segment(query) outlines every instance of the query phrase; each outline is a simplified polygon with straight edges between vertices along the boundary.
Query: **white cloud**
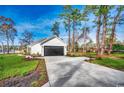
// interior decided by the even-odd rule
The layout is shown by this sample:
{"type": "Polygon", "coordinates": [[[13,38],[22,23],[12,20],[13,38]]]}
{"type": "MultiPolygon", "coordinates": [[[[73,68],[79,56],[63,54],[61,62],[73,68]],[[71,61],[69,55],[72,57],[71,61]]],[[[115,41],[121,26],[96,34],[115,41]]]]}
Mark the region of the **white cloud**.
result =
{"type": "Polygon", "coordinates": [[[34,22],[32,23],[28,21],[26,22],[21,23],[16,25],[15,28],[17,29],[18,33],[18,40],[21,36],[22,32],[26,31],[25,30],[33,32],[35,34],[35,38],[33,39],[39,39],[40,37],[41,34],[42,36],[41,37],[42,39],[44,34],[46,38],[46,36],[51,36],[52,34],[50,30],[52,25],[55,21],[61,21],[57,18],[51,19],[46,19],[40,18],[38,19],[34,22]]]}
{"type": "Polygon", "coordinates": [[[48,27],[52,27],[50,26],[57,20],[59,20],[57,18],[50,20],[52,19],[44,19],[40,18],[36,20],[37,21],[33,23],[27,22],[25,22],[21,23],[16,26],[15,26],[18,31],[31,30],[31,31],[34,30],[34,31],[37,30],[35,31],[40,30],[45,30],[47,26],[48,27]]]}

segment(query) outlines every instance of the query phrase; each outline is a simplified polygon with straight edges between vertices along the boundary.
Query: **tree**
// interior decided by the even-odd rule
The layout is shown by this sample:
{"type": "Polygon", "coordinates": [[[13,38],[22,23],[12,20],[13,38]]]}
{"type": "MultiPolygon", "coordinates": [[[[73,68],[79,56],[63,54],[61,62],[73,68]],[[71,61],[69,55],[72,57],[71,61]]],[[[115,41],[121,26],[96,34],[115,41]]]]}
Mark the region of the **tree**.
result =
{"type": "Polygon", "coordinates": [[[17,30],[13,28],[13,29],[10,30],[10,35],[9,33],[10,37],[9,35],[10,39],[11,43],[12,43],[12,47],[14,51],[15,54],[15,48],[14,44],[15,40],[15,36],[17,36],[17,30]]]}
{"type": "Polygon", "coordinates": [[[99,54],[103,55],[105,51],[105,47],[106,39],[107,25],[107,17],[108,11],[108,7],[109,6],[105,5],[101,7],[103,8],[101,9],[103,17],[103,30],[102,35],[101,48],[101,53],[99,54]]]}
{"type": "Polygon", "coordinates": [[[87,43],[88,48],[86,49],[89,50],[91,52],[93,50],[91,50],[93,47],[93,43],[92,39],[89,39],[89,41],[87,43]]]}
{"type": "MultiPolygon", "coordinates": [[[[1,30],[3,34],[6,38],[7,46],[7,53],[9,53],[9,45],[10,35],[11,37],[10,33],[11,29],[14,29],[14,22],[11,18],[7,18],[3,16],[0,16],[0,32],[1,30]]],[[[13,33],[13,32],[12,31],[12,33],[13,33]]]]}
{"type": "Polygon", "coordinates": [[[109,16],[108,15],[110,14],[110,10],[114,7],[113,6],[101,5],[99,6],[87,6],[85,10],[86,11],[89,13],[93,13],[97,19],[96,21],[96,18],[94,22],[97,26],[95,27],[97,27],[96,36],[96,43],[97,51],[97,55],[103,55],[105,51],[106,41],[106,34],[108,30],[107,31],[107,27],[109,16]],[[101,28],[102,25],[102,30],[101,28]],[[100,33],[102,32],[102,34],[100,33]],[[101,37],[100,35],[101,34],[101,37]]]}
{"type": "Polygon", "coordinates": [[[95,20],[93,21],[95,25],[94,27],[97,27],[96,32],[96,47],[97,55],[101,54],[100,53],[100,39],[101,25],[101,20],[102,16],[101,9],[101,5],[94,5],[96,6],[93,5],[91,6],[86,6],[84,10],[84,14],[89,15],[90,14],[94,14],[95,16],[95,20]],[[96,21],[96,19],[97,19],[97,20],[96,21]]]}
{"type": "Polygon", "coordinates": [[[97,52],[97,55],[101,54],[100,53],[100,34],[101,22],[101,16],[100,14],[97,18],[97,26],[96,39],[97,52]]]}
{"type": "Polygon", "coordinates": [[[59,37],[60,32],[59,31],[59,22],[56,21],[53,25],[51,30],[53,34],[54,35],[58,37],[59,37]]]}
{"type": "Polygon", "coordinates": [[[95,10],[94,13],[97,18],[96,25],[97,25],[96,38],[96,42],[97,52],[97,56],[99,56],[100,52],[100,36],[101,24],[102,26],[101,21],[102,16],[101,13],[102,15],[101,10],[101,6],[95,6],[94,9],[95,10]]]}
{"type": "Polygon", "coordinates": [[[86,52],[86,49],[87,45],[86,47],[87,40],[91,40],[90,39],[88,35],[90,31],[89,28],[89,27],[84,26],[82,29],[82,33],[81,34],[78,38],[79,39],[83,39],[83,52],[86,52]]]}
{"type": "Polygon", "coordinates": [[[69,5],[64,6],[64,7],[63,11],[64,10],[62,14],[60,15],[64,20],[64,24],[66,31],[67,33],[68,31],[68,50],[70,53],[71,48],[70,50],[71,46],[71,23],[72,19],[71,21],[72,15],[71,16],[72,11],[72,7],[69,5]]]}
{"type": "Polygon", "coordinates": [[[4,55],[4,44],[5,43],[1,42],[1,50],[3,51],[1,51],[4,55]]]}
{"type": "Polygon", "coordinates": [[[78,52],[79,48],[78,42],[75,42],[75,51],[78,52]]]}
{"type": "Polygon", "coordinates": [[[109,49],[108,53],[110,54],[112,50],[113,43],[115,38],[115,33],[117,24],[119,24],[119,21],[122,21],[121,16],[122,11],[124,11],[124,6],[118,6],[117,11],[117,13],[113,19],[114,19],[112,25],[112,32],[110,36],[110,42],[109,49]]]}
{"type": "Polygon", "coordinates": [[[33,40],[32,41],[33,37],[33,33],[29,31],[24,31],[22,34],[22,39],[21,37],[20,41],[23,45],[25,48],[28,44],[29,46],[33,40]]]}
{"type": "Polygon", "coordinates": [[[72,18],[72,20],[73,24],[72,22],[73,26],[72,24],[73,28],[72,26],[73,31],[72,36],[72,51],[75,52],[75,34],[77,29],[76,28],[76,27],[79,21],[80,22],[83,18],[79,10],[75,8],[73,9],[72,10],[72,14],[71,12],[72,18]]]}
{"type": "Polygon", "coordinates": [[[78,29],[77,30],[78,25],[81,25],[81,21],[84,21],[85,19],[85,14],[81,14],[80,10],[76,8],[72,8],[72,7],[68,5],[69,6],[64,6],[64,13],[60,15],[64,18],[64,23],[66,30],[67,32],[68,30],[68,39],[69,53],[70,51],[75,52],[75,43],[77,42],[76,38],[76,34],[78,29]],[[72,43],[70,39],[71,37],[71,31],[70,33],[71,29],[73,30],[72,33],[72,43]],[[70,48],[71,45],[71,50],[70,48]]]}
{"type": "Polygon", "coordinates": [[[2,31],[0,31],[0,37],[1,49],[3,51],[1,51],[4,55],[4,36],[2,31]]]}

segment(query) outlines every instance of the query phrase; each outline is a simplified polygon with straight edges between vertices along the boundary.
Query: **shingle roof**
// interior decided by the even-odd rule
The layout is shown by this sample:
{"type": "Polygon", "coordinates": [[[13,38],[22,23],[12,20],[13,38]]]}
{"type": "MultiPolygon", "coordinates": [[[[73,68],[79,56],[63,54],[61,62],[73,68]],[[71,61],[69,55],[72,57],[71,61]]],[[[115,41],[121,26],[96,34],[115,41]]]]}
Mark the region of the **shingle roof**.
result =
{"type": "Polygon", "coordinates": [[[53,36],[53,37],[45,39],[45,40],[41,42],[41,45],[54,38],[56,38],[56,36],[53,36]]]}
{"type": "Polygon", "coordinates": [[[56,38],[56,36],[53,36],[53,37],[41,39],[30,44],[30,46],[32,46],[36,44],[41,43],[41,45],[54,38],[56,38]]]}

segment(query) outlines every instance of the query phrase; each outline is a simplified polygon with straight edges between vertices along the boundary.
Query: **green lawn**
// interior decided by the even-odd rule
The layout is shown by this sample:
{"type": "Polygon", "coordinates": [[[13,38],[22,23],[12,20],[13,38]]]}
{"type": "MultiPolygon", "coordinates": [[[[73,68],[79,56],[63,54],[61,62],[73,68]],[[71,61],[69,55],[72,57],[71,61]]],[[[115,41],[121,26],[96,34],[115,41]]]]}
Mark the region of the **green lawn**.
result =
{"type": "Polygon", "coordinates": [[[124,59],[124,53],[112,53],[114,54],[110,54],[115,57],[122,58],[124,59]]]}
{"type": "Polygon", "coordinates": [[[121,70],[124,71],[124,59],[119,59],[105,58],[101,58],[103,59],[98,59],[91,61],[93,63],[105,66],[115,69],[121,70]]]}
{"type": "Polygon", "coordinates": [[[36,67],[38,63],[38,61],[34,60],[30,61],[26,61],[22,56],[18,56],[13,54],[6,54],[8,55],[3,54],[5,55],[0,55],[0,80],[10,77],[19,76],[23,76],[30,72],[31,71],[33,71],[36,67]]]}

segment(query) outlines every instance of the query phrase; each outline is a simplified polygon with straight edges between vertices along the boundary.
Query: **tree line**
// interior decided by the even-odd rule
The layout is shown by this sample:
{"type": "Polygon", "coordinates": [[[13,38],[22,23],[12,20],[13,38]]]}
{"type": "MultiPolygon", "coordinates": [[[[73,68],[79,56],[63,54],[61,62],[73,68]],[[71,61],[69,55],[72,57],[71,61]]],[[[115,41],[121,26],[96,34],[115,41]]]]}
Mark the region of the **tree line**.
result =
{"type": "Polygon", "coordinates": [[[11,52],[10,51],[10,42],[11,44],[11,45],[14,51],[14,42],[16,35],[17,37],[17,32],[14,26],[15,25],[14,21],[10,18],[7,18],[3,16],[0,16],[0,41],[2,45],[2,51],[5,52],[4,49],[4,42],[6,42],[7,49],[7,53],[11,52]]]}
{"type": "MultiPolygon", "coordinates": [[[[74,7],[70,5],[65,5],[67,6],[63,6],[63,11],[59,16],[60,19],[61,21],[62,19],[65,30],[68,34],[68,52],[73,52],[74,54],[77,50],[78,45],[78,41],[83,42],[83,52],[86,52],[87,45],[93,42],[91,38],[90,36],[89,38],[89,33],[93,30],[95,30],[96,37],[96,41],[95,45],[97,54],[99,56],[104,55],[107,50],[108,55],[109,54],[111,54],[113,45],[115,42],[117,38],[116,34],[117,32],[117,27],[118,27],[124,23],[124,6],[116,5],[117,6],[111,5],[94,5],[82,6],[82,9],[79,9],[74,7]],[[89,26],[89,22],[93,24],[92,26],[89,26]],[[89,21],[94,20],[91,22],[89,21]],[[92,17],[89,16],[94,16],[92,17]]],[[[15,23],[11,18],[7,18],[3,16],[0,16],[0,41],[3,46],[3,41],[7,42],[6,43],[7,49],[7,53],[9,53],[10,45],[13,46],[13,50],[14,48],[14,44],[15,38],[17,35],[17,31],[15,28],[15,23]]],[[[29,31],[24,31],[21,36],[20,40],[20,44],[25,47],[30,44],[33,40],[33,33],[29,31]]],[[[59,37],[60,33],[60,22],[55,21],[51,27],[51,32],[55,35],[59,37]]]]}
{"type": "MultiPolygon", "coordinates": [[[[3,16],[0,16],[0,41],[1,45],[0,48],[1,48],[3,53],[10,53],[10,50],[14,50],[11,52],[15,53],[15,49],[17,45],[14,45],[15,41],[15,39],[17,36],[17,31],[15,27],[15,23],[11,18],[7,18],[3,16]]],[[[33,37],[33,33],[29,31],[25,31],[21,34],[21,38],[19,38],[20,47],[21,49],[25,49],[27,45],[31,44],[33,37]]]]}
{"type": "MultiPolygon", "coordinates": [[[[96,5],[86,6],[81,9],[74,8],[73,6],[68,5],[63,7],[63,13],[59,15],[62,18],[65,29],[68,33],[68,51],[71,52],[75,52],[77,41],[82,38],[83,46],[84,51],[86,51],[85,46],[86,48],[86,40],[89,39],[91,40],[89,36],[87,35],[93,30],[91,29],[95,29],[96,31],[96,51],[98,56],[104,55],[105,51],[106,53],[106,50],[109,55],[112,51],[112,48],[115,41],[117,37],[116,38],[117,28],[118,26],[123,25],[124,21],[124,6],[116,5],[117,6],[100,5],[96,5]],[[94,18],[94,19],[92,23],[93,25],[94,23],[93,27],[90,27],[87,25],[90,19],[91,20],[94,18]],[[81,34],[76,37],[76,33],[80,30],[81,34]],[[89,15],[92,15],[95,16],[90,18],[89,15]],[[80,26],[80,28],[77,27],[80,26]]],[[[58,31],[60,30],[56,30],[54,31],[58,31]]]]}

